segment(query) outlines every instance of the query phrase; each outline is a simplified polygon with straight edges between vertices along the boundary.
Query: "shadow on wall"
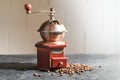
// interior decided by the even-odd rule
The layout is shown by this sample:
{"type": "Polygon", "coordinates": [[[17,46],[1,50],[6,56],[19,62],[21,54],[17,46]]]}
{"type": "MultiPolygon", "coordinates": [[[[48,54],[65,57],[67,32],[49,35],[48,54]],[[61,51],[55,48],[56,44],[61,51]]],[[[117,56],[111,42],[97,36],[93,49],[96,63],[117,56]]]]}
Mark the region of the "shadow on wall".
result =
{"type": "Polygon", "coordinates": [[[20,70],[25,70],[23,71],[28,70],[35,70],[36,64],[32,63],[15,63],[12,62],[8,63],[0,63],[0,69],[7,69],[20,70]]]}

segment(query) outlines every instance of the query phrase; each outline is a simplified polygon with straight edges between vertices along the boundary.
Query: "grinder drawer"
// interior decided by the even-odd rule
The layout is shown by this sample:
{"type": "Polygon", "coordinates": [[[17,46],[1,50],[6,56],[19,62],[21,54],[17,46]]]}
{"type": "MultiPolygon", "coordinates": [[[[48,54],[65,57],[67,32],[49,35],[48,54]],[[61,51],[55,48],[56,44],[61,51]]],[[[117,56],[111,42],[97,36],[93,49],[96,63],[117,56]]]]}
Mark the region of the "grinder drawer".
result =
{"type": "Polygon", "coordinates": [[[66,67],[67,63],[67,58],[65,57],[55,57],[51,58],[51,68],[57,68],[66,67]]]}

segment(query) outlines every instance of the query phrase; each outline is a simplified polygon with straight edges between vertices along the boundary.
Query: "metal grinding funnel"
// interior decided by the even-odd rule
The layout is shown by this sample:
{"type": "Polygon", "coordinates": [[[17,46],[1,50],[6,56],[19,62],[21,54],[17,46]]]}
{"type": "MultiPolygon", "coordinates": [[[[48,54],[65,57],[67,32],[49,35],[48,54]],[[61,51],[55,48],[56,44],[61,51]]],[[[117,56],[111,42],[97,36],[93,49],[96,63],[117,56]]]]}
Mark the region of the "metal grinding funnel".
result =
{"type": "Polygon", "coordinates": [[[64,26],[64,25],[59,23],[59,21],[54,19],[54,14],[55,12],[53,8],[50,8],[50,16],[49,14],[50,18],[50,19],[44,22],[40,27],[38,31],[38,33],[39,31],[42,38],[45,42],[52,42],[61,41],[63,38],[65,34],[66,31],[67,33],[67,31],[64,26]]]}

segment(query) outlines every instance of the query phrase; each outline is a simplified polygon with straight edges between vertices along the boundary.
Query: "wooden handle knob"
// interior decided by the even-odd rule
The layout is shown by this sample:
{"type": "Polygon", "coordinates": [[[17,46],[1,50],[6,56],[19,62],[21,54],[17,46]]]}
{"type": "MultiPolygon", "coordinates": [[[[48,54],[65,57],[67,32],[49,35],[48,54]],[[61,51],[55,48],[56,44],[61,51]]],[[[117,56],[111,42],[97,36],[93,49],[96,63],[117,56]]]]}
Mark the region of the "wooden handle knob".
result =
{"type": "Polygon", "coordinates": [[[59,62],[58,68],[59,67],[63,67],[63,62],[59,62]]]}
{"type": "Polygon", "coordinates": [[[27,14],[30,14],[31,13],[32,5],[28,3],[27,2],[24,6],[25,9],[27,14]]]}

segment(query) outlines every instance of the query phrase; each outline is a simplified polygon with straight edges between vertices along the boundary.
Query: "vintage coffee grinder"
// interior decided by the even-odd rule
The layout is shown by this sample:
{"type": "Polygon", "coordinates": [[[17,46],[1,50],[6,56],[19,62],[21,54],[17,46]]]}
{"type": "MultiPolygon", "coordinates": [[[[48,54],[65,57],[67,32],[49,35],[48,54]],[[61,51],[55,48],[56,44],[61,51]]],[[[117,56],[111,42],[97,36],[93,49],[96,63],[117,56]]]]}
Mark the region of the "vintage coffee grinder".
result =
{"type": "MultiPolygon", "coordinates": [[[[46,21],[42,24],[38,30],[39,33],[40,31],[41,39],[42,37],[43,41],[41,41],[35,44],[35,47],[37,47],[37,69],[44,70],[48,70],[55,69],[59,68],[66,67],[67,63],[67,57],[65,57],[64,50],[66,46],[66,42],[62,41],[63,38],[65,34],[66,30],[63,24],[62,24],[57,20],[54,19],[54,16],[55,12],[53,8],[50,8],[50,11],[40,11],[43,12],[48,12],[50,17],[50,19],[46,21]]],[[[25,4],[26,13],[28,14],[37,13],[41,13],[39,12],[31,12],[31,6],[32,8],[31,4],[25,4]]]]}

